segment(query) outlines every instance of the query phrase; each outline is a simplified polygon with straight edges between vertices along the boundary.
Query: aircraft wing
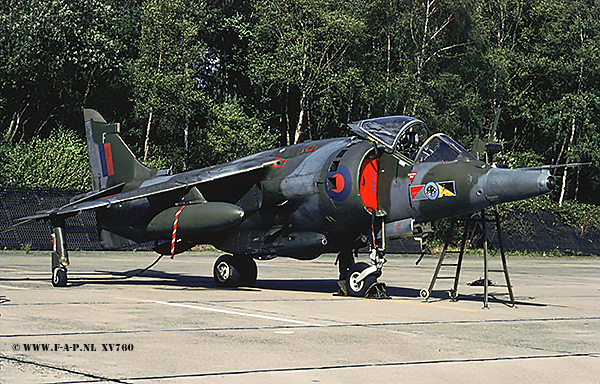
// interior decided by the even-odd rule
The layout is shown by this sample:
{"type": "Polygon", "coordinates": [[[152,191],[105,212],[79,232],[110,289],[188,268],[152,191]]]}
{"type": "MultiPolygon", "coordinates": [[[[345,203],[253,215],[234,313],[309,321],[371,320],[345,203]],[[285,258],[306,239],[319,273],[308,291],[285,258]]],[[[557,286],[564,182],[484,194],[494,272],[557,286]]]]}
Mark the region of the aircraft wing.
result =
{"type": "Polygon", "coordinates": [[[263,170],[278,163],[282,160],[269,157],[258,158],[254,157],[246,160],[236,162],[171,176],[163,176],[148,180],[139,188],[127,192],[117,193],[125,184],[117,185],[108,189],[88,194],[82,198],[61,207],[37,212],[33,215],[21,218],[13,225],[1,232],[6,232],[16,227],[35,220],[51,219],[53,217],[68,217],[76,215],[83,211],[108,208],[112,205],[148,197],[155,196],[175,191],[187,191],[192,188],[206,183],[229,178],[235,178],[243,175],[247,177],[256,172],[258,181],[263,170]]]}

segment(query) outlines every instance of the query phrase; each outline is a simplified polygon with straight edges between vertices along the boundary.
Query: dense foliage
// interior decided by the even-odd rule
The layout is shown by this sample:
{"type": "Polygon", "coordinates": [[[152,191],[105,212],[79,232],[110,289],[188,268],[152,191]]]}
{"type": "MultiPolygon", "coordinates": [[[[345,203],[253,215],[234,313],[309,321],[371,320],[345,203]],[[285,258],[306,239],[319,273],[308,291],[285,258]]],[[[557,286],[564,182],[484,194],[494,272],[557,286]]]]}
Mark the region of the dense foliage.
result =
{"type": "MultiPolygon", "coordinates": [[[[66,0],[5,0],[0,6],[0,179],[1,185],[44,185],[81,187],[88,183],[84,172],[58,173],[67,157],[85,156],[81,107],[95,108],[109,120],[122,122],[122,132],[136,154],[150,165],[179,171],[225,161],[278,145],[348,134],[345,123],[359,119],[394,114],[412,115],[426,121],[433,131],[446,131],[469,149],[475,137],[503,142],[505,149],[501,159],[513,165],[591,161],[593,166],[569,170],[563,197],[600,205],[600,6],[595,0],[350,0],[92,0],[81,2],[66,0]]],[[[560,188],[552,197],[560,199],[560,188]]]]}

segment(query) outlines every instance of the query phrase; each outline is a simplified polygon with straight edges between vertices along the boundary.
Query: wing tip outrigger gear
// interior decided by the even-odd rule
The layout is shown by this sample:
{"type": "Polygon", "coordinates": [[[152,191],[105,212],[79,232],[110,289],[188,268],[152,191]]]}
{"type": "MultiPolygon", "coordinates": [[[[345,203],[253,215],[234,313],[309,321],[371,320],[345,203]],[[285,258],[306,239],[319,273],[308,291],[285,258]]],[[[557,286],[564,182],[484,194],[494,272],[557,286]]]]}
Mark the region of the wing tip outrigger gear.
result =
{"type": "Polygon", "coordinates": [[[67,267],[70,263],[69,261],[65,238],[65,217],[59,217],[51,219],[52,233],[52,249],[53,247],[52,256],[52,283],[54,287],[65,287],[67,284],[67,267]]]}

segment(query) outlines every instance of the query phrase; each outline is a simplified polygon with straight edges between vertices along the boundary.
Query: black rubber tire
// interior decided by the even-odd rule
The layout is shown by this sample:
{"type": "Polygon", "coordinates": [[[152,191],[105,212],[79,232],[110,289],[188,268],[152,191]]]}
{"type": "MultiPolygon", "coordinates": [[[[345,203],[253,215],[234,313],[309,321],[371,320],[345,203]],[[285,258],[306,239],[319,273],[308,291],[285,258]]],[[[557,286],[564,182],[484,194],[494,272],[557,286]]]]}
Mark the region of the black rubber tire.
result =
{"type": "Polygon", "coordinates": [[[352,265],[348,270],[346,282],[347,291],[349,296],[360,297],[365,297],[370,287],[377,282],[377,273],[372,274],[368,276],[361,282],[357,284],[354,281],[362,271],[369,267],[370,265],[364,262],[359,262],[352,265]]]}
{"type": "Polygon", "coordinates": [[[257,265],[253,258],[227,255],[221,255],[216,261],[214,265],[213,271],[215,282],[218,287],[250,287],[255,284],[257,277],[257,265]]]}
{"type": "Polygon", "coordinates": [[[58,267],[53,269],[52,274],[52,285],[55,287],[65,287],[67,284],[67,269],[58,267]]]}
{"type": "Polygon", "coordinates": [[[234,262],[234,257],[230,255],[221,255],[216,261],[213,268],[213,273],[215,282],[218,287],[235,287],[239,286],[240,282],[240,275],[238,271],[234,262]]]}
{"type": "Polygon", "coordinates": [[[240,276],[239,286],[246,287],[251,287],[255,285],[257,277],[258,272],[256,263],[254,259],[248,257],[244,258],[239,257],[239,258],[234,257],[234,264],[240,276]]]}

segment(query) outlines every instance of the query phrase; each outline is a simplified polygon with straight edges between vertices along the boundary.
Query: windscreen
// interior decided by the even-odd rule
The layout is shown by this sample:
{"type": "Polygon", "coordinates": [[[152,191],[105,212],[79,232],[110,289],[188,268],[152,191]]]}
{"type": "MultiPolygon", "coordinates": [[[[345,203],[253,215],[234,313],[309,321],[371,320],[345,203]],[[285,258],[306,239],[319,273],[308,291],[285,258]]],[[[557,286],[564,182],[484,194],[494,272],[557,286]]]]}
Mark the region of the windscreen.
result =
{"type": "Polygon", "coordinates": [[[475,160],[473,156],[468,153],[465,149],[449,137],[443,134],[436,134],[429,139],[423,146],[415,159],[416,162],[447,162],[456,160],[460,155],[470,160],[475,160]]]}

